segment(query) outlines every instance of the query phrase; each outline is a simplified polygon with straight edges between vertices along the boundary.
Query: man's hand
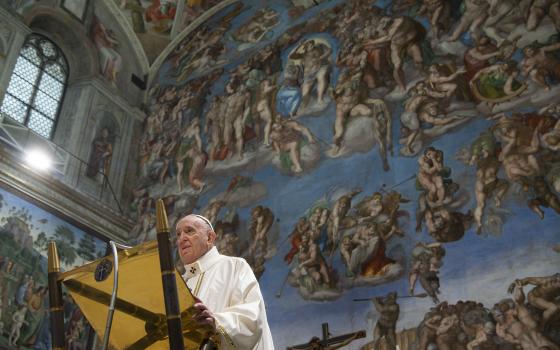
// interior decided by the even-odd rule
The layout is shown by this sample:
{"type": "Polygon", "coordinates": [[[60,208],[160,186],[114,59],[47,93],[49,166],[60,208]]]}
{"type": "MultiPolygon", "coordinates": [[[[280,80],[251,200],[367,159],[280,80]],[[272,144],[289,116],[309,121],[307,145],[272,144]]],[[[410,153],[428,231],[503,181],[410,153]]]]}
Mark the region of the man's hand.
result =
{"type": "Polygon", "coordinates": [[[514,292],[517,287],[521,287],[523,286],[520,280],[518,279],[517,278],[514,282],[509,285],[508,289],[508,293],[511,294],[514,292]]]}
{"type": "Polygon", "coordinates": [[[195,303],[192,307],[196,310],[193,318],[199,325],[208,325],[212,327],[213,332],[216,332],[216,321],[214,316],[212,312],[208,308],[205,304],[203,304],[201,300],[195,297],[195,303]]]}

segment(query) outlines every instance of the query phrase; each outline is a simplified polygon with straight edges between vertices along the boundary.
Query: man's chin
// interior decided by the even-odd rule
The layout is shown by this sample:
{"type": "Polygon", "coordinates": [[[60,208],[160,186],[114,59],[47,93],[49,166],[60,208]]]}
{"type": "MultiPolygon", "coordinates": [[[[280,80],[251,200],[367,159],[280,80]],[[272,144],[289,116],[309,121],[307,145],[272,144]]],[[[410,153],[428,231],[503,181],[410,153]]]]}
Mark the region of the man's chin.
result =
{"type": "Polygon", "coordinates": [[[182,254],[181,257],[181,259],[184,265],[187,265],[193,262],[194,259],[193,258],[191,254],[182,254]]]}

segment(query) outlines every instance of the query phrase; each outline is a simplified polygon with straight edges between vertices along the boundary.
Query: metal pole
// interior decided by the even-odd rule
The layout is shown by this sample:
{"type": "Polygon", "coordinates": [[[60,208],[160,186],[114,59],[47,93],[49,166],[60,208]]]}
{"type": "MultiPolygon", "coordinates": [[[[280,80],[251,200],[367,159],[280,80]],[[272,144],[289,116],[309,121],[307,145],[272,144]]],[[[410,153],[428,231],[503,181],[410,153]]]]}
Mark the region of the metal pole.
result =
{"type": "Polygon", "coordinates": [[[113,317],[115,309],[115,303],[117,298],[118,284],[118,255],[116,243],[113,240],[108,243],[110,244],[114,261],[113,262],[113,286],[107,319],[103,341],[101,349],[104,350],[108,349],[109,339],[110,333],[112,325],[113,317]]]}

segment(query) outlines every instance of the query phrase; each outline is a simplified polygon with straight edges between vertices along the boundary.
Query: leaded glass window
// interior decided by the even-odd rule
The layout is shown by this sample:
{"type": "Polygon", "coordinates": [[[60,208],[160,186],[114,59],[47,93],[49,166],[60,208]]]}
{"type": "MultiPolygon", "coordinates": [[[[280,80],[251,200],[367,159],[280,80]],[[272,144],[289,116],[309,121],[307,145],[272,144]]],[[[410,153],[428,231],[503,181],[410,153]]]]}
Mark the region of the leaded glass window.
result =
{"type": "Polygon", "coordinates": [[[1,105],[0,111],[3,115],[23,124],[36,133],[48,139],[52,138],[57,119],[60,109],[68,75],[68,65],[65,57],[60,48],[44,36],[32,33],[27,39],[21,50],[9,83],[8,88],[1,105]]]}

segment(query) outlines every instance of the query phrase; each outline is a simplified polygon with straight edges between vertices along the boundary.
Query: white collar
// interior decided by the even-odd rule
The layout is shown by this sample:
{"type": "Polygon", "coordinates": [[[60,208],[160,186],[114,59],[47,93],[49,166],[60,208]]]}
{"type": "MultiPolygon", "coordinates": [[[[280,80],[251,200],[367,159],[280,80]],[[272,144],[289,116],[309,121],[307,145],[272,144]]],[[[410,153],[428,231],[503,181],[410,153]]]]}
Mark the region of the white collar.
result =
{"type": "Polygon", "coordinates": [[[220,259],[221,255],[217,250],[218,249],[214,246],[196,261],[190,264],[184,265],[186,271],[184,277],[188,279],[204,272],[208,270],[212,266],[220,259]]]}

